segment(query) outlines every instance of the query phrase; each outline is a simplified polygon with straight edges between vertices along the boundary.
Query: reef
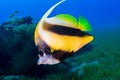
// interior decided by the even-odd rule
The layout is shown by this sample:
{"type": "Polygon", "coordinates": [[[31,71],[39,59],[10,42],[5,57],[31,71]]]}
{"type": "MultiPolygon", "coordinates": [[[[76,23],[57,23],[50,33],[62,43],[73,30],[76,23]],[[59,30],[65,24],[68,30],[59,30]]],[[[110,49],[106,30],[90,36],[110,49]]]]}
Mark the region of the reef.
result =
{"type": "Polygon", "coordinates": [[[32,22],[33,19],[29,16],[27,16],[25,17],[20,18],[16,17],[10,18],[8,21],[1,23],[0,28],[0,74],[15,74],[13,73],[18,74],[23,73],[34,64],[35,61],[36,63],[37,57],[37,50],[34,44],[33,38],[34,34],[34,30],[36,25],[32,22]]]}
{"type": "Polygon", "coordinates": [[[91,44],[87,45],[82,49],[77,52],[76,54],[60,63],[61,64],[51,65],[37,65],[38,53],[38,51],[34,43],[34,32],[36,25],[33,21],[33,20],[31,16],[22,17],[18,17],[14,16],[15,14],[19,12],[20,11],[16,11],[12,14],[8,20],[0,24],[0,80],[49,80],[65,80],[63,79],[70,80],[116,80],[120,80],[120,57],[119,59],[120,53],[120,37],[117,36],[120,32],[119,30],[105,31],[94,31],[95,36],[94,34],[95,39],[91,44]]]}

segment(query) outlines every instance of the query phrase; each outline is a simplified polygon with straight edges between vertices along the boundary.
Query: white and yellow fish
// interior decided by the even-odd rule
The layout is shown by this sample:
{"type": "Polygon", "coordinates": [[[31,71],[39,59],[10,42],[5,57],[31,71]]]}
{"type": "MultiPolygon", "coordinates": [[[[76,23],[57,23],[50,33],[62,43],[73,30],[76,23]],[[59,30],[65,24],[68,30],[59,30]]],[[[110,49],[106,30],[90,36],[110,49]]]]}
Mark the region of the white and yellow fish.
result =
{"type": "Polygon", "coordinates": [[[70,56],[74,53],[80,49],[84,46],[91,42],[93,40],[93,36],[92,36],[85,32],[90,31],[91,31],[91,27],[87,20],[83,17],[80,17],[77,19],[74,17],[68,14],[59,14],[53,17],[49,18],[48,19],[49,14],[53,11],[54,8],[66,0],[63,0],[54,5],[44,14],[42,18],[39,22],[36,28],[35,33],[34,39],[35,43],[35,44],[38,48],[39,52],[38,56],[39,56],[38,64],[56,64],[60,62],[62,60],[70,56]]]}

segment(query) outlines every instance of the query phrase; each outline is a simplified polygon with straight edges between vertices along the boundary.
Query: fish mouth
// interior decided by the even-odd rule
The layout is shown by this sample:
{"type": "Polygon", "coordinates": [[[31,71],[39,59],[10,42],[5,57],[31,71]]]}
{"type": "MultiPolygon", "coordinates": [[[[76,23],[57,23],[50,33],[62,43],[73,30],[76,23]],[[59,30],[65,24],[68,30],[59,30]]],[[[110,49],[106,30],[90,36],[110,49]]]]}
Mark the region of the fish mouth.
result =
{"type": "Polygon", "coordinates": [[[43,54],[42,56],[39,54],[38,53],[39,58],[37,63],[38,65],[43,64],[47,64],[51,65],[59,63],[60,61],[52,56],[52,54],[47,55],[49,54],[43,54]]]}
{"type": "Polygon", "coordinates": [[[53,32],[57,34],[62,35],[74,36],[78,36],[83,37],[87,35],[92,36],[90,34],[84,31],[82,31],[79,29],[74,28],[70,27],[62,26],[58,25],[54,25],[50,27],[47,29],[47,30],[51,32],[53,32]]]}
{"type": "Polygon", "coordinates": [[[38,54],[39,58],[37,63],[38,65],[43,64],[47,64],[52,65],[60,63],[60,62],[69,57],[73,55],[73,52],[69,53],[64,51],[55,51],[55,52],[48,54],[44,53],[41,55],[42,54],[38,54]]]}

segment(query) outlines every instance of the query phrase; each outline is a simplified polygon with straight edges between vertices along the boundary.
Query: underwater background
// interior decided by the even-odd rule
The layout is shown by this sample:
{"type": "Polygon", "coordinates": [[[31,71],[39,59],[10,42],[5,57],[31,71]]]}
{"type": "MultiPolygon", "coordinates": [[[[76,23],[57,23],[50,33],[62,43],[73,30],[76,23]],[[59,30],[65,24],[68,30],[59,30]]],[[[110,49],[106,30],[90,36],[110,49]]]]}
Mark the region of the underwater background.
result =
{"type": "Polygon", "coordinates": [[[60,1],[61,0],[23,0],[25,1],[19,0],[0,0],[0,80],[65,80],[63,79],[70,80],[120,80],[120,35],[119,37],[120,31],[120,1],[118,0],[67,0],[63,3],[57,7],[56,7],[52,13],[49,17],[51,17],[61,13],[70,14],[76,17],[80,16],[84,16],[90,23],[93,29],[91,33],[94,37],[94,39],[91,43],[80,50],[74,55],[71,57],[65,60],[59,64],[53,65],[37,65],[37,61],[38,57],[37,55],[38,51],[34,43],[34,31],[36,26],[38,22],[47,10],[53,5],[60,1]]]}

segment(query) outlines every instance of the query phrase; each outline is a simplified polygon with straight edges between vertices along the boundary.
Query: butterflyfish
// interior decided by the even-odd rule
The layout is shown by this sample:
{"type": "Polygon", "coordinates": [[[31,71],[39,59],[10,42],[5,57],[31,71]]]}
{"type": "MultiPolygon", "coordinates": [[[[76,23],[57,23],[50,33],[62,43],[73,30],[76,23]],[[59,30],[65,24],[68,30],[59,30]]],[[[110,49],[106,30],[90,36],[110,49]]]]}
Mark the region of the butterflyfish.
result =
{"type": "Polygon", "coordinates": [[[66,0],[62,0],[54,5],[46,12],[38,23],[36,27],[35,33],[34,36],[35,45],[36,45],[39,51],[39,55],[38,53],[39,58],[37,63],[38,65],[43,64],[50,64],[50,65],[59,63],[61,61],[70,56],[89,43],[93,40],[93,36],[87,33],[88,32],[92,30],[91,27],[91,26],[87,20],[83,17],[81,16],[77,19],[73,16],[69,14],[59,14],[53,17],[48,18],[48,17],[55,7],[56,7],[60,4],[66,0]]]}

